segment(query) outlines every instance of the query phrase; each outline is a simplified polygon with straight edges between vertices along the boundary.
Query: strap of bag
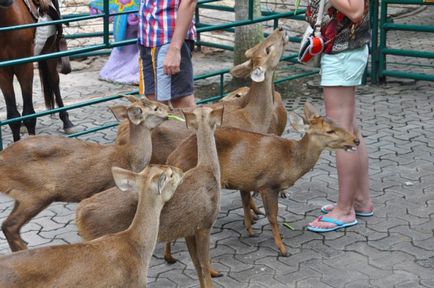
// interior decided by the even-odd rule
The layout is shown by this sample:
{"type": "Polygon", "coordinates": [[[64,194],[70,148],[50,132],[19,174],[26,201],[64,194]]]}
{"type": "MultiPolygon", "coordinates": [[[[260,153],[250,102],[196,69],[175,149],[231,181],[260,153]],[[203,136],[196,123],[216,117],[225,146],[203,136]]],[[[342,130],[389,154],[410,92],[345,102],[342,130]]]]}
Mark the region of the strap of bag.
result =
{"type": "Polygon", "coordinates": [[[314,34],[316,37],[320,37],[321,35],[321,31],[320,33],[322,23],[322,19],[324,14],[325,0],[320,0],[320,1],[317,18],[316,21],[314,29],[314,34]]]}

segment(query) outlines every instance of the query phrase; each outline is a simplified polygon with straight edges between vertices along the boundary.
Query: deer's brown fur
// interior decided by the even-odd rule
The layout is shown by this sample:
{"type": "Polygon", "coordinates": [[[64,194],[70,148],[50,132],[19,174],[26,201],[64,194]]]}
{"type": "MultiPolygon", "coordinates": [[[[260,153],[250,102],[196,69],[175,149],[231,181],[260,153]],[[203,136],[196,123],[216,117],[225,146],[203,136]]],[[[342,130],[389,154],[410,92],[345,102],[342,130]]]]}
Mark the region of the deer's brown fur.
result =
{"type": "MultiPolygon", "coordinates": [[[[242,99],[237,105],[232,105],[228,103],[216,104],[208,105],[213,108],[219,107],[223,104],[228,106],[223,117],[222,127],[233,127],[261,133],[273,133],[279,135],[283,133],[287,120],[287,115],[279,93],[274,90],[273,78],[274,72],[284,51],[287,40],[286,34],[284,30],[280,28],[274,31],[267,39],[246,51],[247,61],[234,67],[230,72],[236,77],[241,78],[245,78],[252,74],[260,74],[261,78],[257,82],[253,81],[248,91],[242,99]]],[[[180,123],[168,121],[153,131],[152,135],[153,153],[151,163],[165,163],[169,155],[184,139],[192,134],[185,126],[180,123]]],[[[119,141],[121,141],[126,134],[128,128],[123,124],[119,130],[119,141]]]]}
{"type": "Polygon", "coordinates": [[[106,236],[89,242],[40,248],[17,252],[0,258],[0,288],[21,287],[43,288],[66,287],[146,287],[148,266],[157,240],[161,208],[173,195],[183,176],[183,172],[177,168],[164,165],[153,165],[145,168],[141,173],[137,173],[119,168],[113,168],[114,179],[120,190],[130,190],[139,195],[137,210],[129,228],[122,232],[106,236]]]}
{"type": "Polygon", "coordinates": [[[26,243],[20,238],[19,231],[22,226],[51,203],[55,201],[78,202],[94,194],[114,186],[110,168],[116,166],[140,172],[149,162],[152,153],[150,131],[167,119],[169,110],[167,106],[147,100],[135,102],[128,107],[121,105],[110,107],[114,114],[120,119],[128,119],[129,131],[129,138],[122,144],[114,144],[102,145],[74,139],[57,136],[34,136],[15,143],[0,153],[0,191],[15,199],[14,209],[2,225],[2,229],[13,252],[26,248],[26,243]]]}
{"type": "MultiPolygon", "coordinates": [[[[250,236],[254,235],[252,227],[252,216],[249,212],[251,199],[250,191],[258,191],[262,198],[266,214],[271,225],[276,245],[278,246],[281,255],[286,255],[286,249],[281,239],[279,228],[277,224],[278,204],[278,196],[280,191],[288,189],[301,177],[313,168],[324,149],[352,149],[358,145],[358,139],[351,133],[337,126],[333,121],[319,115],[313,107],[308,102],[305,106],[305,118],[303,123],[300,118],[293,114],[291,124],[298,130],[305,133],[304,137],[298,141],[287,139],[272,135],[265,135],[232,128],[217,128],[215,135],[221,170],[221,183],[224,188],[240,190],[243,204],[245,225],[250,236]]],[[[195,165],[196,142],[194,138],[189,137],[170,155],[167,162],[182,169],[187,170],[195,165]]]]}
{"type": "MultiPolygon", "coordinates": [[[[219,212],[220,192],[220,171],[214,136],[216,125],[221,125],[222,109],[213,110],[207,107],[196,109],[192,112],[185,112],[186,122],[189,128],[196,130],[198,147],[196,159],[199,159],[192,169],[188,170],[185,174],[183,183],[178,187],[172,200],[162,210],[158,241],[165,242],[185,237],[193,263],[198,273],[201,287],[213,287],[209,271],[209,236],[210,230],[219,212]]],[[[79,234],[86,239],[93,239],[100,236],[123,229],[130,223],[134,209],[130,209],[137,204],[137,197],[133,194],[123,194],[114,189],[110,189],[82,201],[77,208],[76,221],[79,234]],[[102,211],[102,207],[111,207],[102,211]]]]}

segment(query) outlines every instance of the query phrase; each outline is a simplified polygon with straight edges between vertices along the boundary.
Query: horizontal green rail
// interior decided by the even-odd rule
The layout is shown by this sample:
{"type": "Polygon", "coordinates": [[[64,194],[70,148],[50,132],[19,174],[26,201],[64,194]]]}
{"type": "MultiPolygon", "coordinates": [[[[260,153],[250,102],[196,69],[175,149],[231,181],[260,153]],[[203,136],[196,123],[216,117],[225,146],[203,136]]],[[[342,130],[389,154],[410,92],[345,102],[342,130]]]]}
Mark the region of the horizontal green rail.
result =
{"type": "Polygon", "coordinates": [[[391,70],[385,70],[380,73],[384,76],[387,76],[401,78],[407,78],[417,80],[423,80],[434,81],[434,74],[428,74],[412,72],[397,71],[391,70]]]}
{"type": "MultiPolygon", "coordinates": [[[[129,39],[121,41],[109,42],[109,35],[113,33],[109,31],[108,18],[112,16],[138,12],[136,11],[127,11],[116,13],[109,13],[107,4],[104,9],[104,13],[93,15],[86,14],[74,15],[66,15],[61,19],[43,23],[34,23],[10,27],[1,27],[0,32],[32,28],[48,25],[59,24],[91,20],[101,18],[103,19],[103,32],[99,32],[75,34],[74,38],[103,37],[103,43],[65,51],[0,62],[0,67],[15,65],[39,61],[66,56],[72,56],[81,57],[85,55],[99,55],[109,53],[111,48],[134,44],[137,43],[137,39],[129,39]]],[[[263,11],[263,16],[259,17],[253,18],[253,12],[252,5],[249,5],[249,19],[215,25],[210,25],[198,23],[197,34],[217,30],[234,30],[233,27],[273,20],[274,22],[273,27],[277,26],[277,20],[281,18],[288,18],[304,20],[302,15],[305,11],[300,9],[296,12],[292,11],[284,13],[279,13],[263,11]]],[[[87,106],[110,101],[120,98],[121,94],[112,96],[103,97],[74,104],[12,119],[0,121],[0,128],[11,123],[44,116],[63,111],[76,109],[87,106]]],[[[206,98],[197,101],[198,104],[219,100],[224,96],[224,75],[229,73],[230,69],[225,69],[209,73],[194,76],[194,81],[199,80],[206,79],[210,77],[220,77],[220,95],[206,98]]],[[[70,135],[67,137],[76,137],[113,127],[119,123],[110,123],[70,135]]],[[[197,5],[201,8],[218,10],[220,6],[216,6],[208,3],[218,2],[218,0],[199,0],[197,5]]],[[[318,73],[313,71],[287,77],[276,80],[275,83],[279,83],[290,80],[308,76],[318,73]]],[[[218,46],[223,49],[232,50],[234,47],[199,40],[198,44],[206,46],[218,46]]],[[[283,58],[293,62],[296,55],[292,54],[283,58]]],[[[290,40],[300,42],[300,37],[291,37],[290,40]]],[[[0,149],[3,149],[0,130],[0,149]]],[[[125,94],[139,94],[136,90],[125,94]]],[[[234,12],[233,8],[224,11],[229,11],[234,12]]],[[[108,0],[103,0],[106,5],[108,0]]],[[[66,36],[71,39],[73,36],[66,36]]]]}
{"type": "Polygon", "coordinates": [[[388,30],[411,31],[414,32],[434,32],[434,26],[424,26],[408,24],[400,24],[390,23],[386,23],[382,25],[383,29],[388,30]]]}
{"type": "Polygon", "coordinates": [[[387,10],[389,4],[412,5],[434,5],[434,0],[382,0],[381,3],[380,23],[379,27],[380,33],[380,38],[378,47],[374,47],[375,54],[378,59],[374,62],[373,60],[373,66],[376,70],[374,75],[373,83],[378,83],[380,79],[384,81],[384,77],[386,76],[419,80],[423,80],[434,81],[434,73],[422,73],[406,71],[400,71],[387,69],[387,61],[386,56],[391,55],[409,57],[413,57],[430,59],[434,59],[434,51],[426,51],[402,49],[390,48],[387,47],[387,31],[405,31],[431,33],[434,33],[434,25],[400,24],[390,23],[387,10]]]}
{"type": "Polygon", "coordinates": [[[394,49],[390,48],[386,48],[381,51],[385,54],[403,56],[414,57],[425,58],[429,58],[434,59],[434,51],[432,52],[428,51],[408,50],[394,49]]]}

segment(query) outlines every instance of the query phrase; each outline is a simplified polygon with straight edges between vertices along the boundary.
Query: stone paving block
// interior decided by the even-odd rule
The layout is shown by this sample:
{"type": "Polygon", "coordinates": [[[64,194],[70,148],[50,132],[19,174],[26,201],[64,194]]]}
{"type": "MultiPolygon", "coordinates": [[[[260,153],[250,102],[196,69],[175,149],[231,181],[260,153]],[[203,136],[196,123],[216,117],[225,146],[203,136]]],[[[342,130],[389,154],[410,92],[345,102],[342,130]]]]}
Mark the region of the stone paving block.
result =
{"type": "Polygon", "coordinates": [[[319,272],[314,270],[307,266],[302,264],[300,266],[298,271],[288,274],[276,274],[275,277],[280,283],[286,283],[287,287],[298,287],[298,283],[302,281],[315,279],[319,279],[322,277],[322,273],[319,272]]]}

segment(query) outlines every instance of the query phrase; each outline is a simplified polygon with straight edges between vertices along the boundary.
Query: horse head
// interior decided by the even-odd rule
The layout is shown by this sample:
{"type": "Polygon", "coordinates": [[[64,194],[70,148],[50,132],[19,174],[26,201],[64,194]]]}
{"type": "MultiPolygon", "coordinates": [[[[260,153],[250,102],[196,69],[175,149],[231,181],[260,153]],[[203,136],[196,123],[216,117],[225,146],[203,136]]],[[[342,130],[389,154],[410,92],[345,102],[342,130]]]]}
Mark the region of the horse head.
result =
{"type": "Polygon", "coordinates": [[[14,0],[0,0],[0,8],[7,8],[11,6],[13,4],[14,0]]]}

